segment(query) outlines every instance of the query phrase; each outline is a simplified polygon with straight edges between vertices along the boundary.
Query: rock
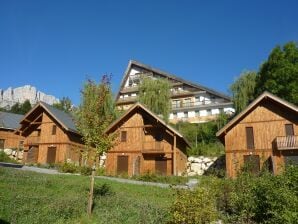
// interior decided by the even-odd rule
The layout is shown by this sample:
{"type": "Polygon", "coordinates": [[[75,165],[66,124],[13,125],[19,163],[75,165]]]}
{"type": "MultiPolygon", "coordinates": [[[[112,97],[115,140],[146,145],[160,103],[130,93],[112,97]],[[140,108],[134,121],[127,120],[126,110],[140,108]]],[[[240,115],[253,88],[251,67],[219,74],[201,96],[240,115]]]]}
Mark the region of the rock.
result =
{"type": "Polygon", "coordinates": [[[212,162],[212,160],[210,158],[206,157],[203,159],[204,164],[205,163],[212,162]]]}
{"type": "Polygon", "coordinates": [[[10,87],[6,90],[4,90],[0,89],[0,107],[7,107],[9,108],[16,103],[23,103],[26,101],[24,100],[29,100],[32,105],[38,103],[36,102],[42,101],[51,105],[55,103],[59,103],[59,99],[58,99],[51,95],[48,95],[44,93],[39,91],[34,87],[29,85],[25,85],[25,86],[14,88],[14,89],[10,87]]]}
{"type": "Polygon", "coordinates": [[[8,155],[11,155],[13,151],[14,150],[10,149],[6,148],[8,149],[4,149],[4,153],[8,155]]]}
{"type": "Polygon", "coordinates": [[[196,171],[201,170],[201,165],[198,163],[193,163],[191,166],[191,170],[195,172],[198,172],[196,171]]]}
{"type": "Polygon", "coordinates": [[[189,158],[188,156],[188,161],[191,162],[193,162],[195,158],[191,156],[189,158]]]}
{"type": "Polygon", "coordinates": [[[18,158],[18,159],[22,160],[23,158],[23,153],[19,153],[18,158]]]}
{"type": "Polygon", "coordinates": [[[195,172],[190,172],[189,171],[188,176],[196,176],[198,174],[195,172]]]}
{"type": "Polygon", "coordinates": [[[199,170],[197,173],[197,175],[201,176],[202,174],[203,176],[204,172],[203,170],[199,170]]]}

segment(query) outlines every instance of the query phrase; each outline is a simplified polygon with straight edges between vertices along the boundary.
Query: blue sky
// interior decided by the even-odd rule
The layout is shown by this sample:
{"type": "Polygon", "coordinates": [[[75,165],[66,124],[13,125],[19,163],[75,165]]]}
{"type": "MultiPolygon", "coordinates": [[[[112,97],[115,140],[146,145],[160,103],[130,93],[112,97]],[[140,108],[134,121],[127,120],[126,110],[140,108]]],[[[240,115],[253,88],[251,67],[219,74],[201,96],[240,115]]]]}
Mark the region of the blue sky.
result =
{"type": "Polygon", "coordinates": [[[27,84],[35,86],[40,90],[60,98],[64,96],[69,96],[76,105],[80,103],[80,90],[87,77],[99,80],[101,75],[105,73],[112,74],[113,91],[117,91],[122,77],[129,60],[133,59],[222,92],[227,93],[229,86],[240,73],[245,70],[256,70],[276,45],[298,40],[298,1],[279,0],[273,1],[222,1],[218,0],[202,1],[161,0],[133,1],[110,1],[72,0],[30,1],[0,0],[0,88],[5,89],[10,86],[15,87],[27,84]]]}

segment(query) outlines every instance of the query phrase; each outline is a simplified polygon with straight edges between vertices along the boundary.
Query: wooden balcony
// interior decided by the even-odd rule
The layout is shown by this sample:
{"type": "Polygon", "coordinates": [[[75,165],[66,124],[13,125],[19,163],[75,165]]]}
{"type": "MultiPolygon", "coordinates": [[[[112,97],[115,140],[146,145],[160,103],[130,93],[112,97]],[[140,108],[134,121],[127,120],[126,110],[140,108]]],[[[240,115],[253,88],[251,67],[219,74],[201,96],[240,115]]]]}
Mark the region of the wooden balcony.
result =
{"type": "Polygon", "coordinates": [[[289,150],[298,149],[298,136],[294,136],[295,135],[291,136],[280,136],[276,137],[275,142],[276,146],[278,150],[289,150]]]}
{"type": "Polygon", "coordinates": [[[142,153],[151,154],[149,153],[157,154],[164,153],[164,147],[163,142],[159,141],[153,141],[149,142],[143,142],[142,153]]]}
{"type": "Polygon", "coordinates": [[[40,142],[40,136],[31,136],[25,139],[27,140],[24,141],[24,145],[38,145],[40,142]]]}

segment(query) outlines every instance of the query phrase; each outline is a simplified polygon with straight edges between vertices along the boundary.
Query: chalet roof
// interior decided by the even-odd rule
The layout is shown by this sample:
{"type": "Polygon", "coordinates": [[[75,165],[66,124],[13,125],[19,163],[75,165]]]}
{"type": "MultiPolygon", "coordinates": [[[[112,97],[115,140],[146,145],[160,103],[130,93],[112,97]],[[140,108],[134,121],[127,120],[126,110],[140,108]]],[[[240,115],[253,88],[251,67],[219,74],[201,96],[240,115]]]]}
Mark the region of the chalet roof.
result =
{"type": "Polygon", "coordinates": [[[296,113],[298,113],[298,108],[297,106],[286,101],[266,91],[263,93],[250,104],[240,113],[236,116],[221,129],[216,133],[216,136],[220,138],[223,138],[228,131],[249,113],[257,107],[262,101],[270,99],[271,100],[291,110],[296,113]]]}
{"type": "Polygon", "coordinates": [[[12,113],[4,112],[0,112],[0,128],[14,130],[18,129],[19,123],[23,117],[23,115],[16,114],[12,113]]]}
{"type": "Polygon", "coordinates": [[[74,119],[72,116],[50,105],[43,102],[40,102],[34,106],[24,117],[20,122],[21,123],[23,123],[30,114],[31,114],[39,108],[41,107],[42,108],[52,116],[65,130],[78,134],[78,131],[75,124],[74,119]]]}
{"type": "Polygon", "coordinates": [[[125,83],[130,71],[133,66],[137,66],[147,70],[152,71],[152,72],[171,79],[184,83],[188,85],[202,90],[230,101],[231,100],[230,97],[224,94],[207,87],[200,84],[195,83],[185,80],[167,72],[154,68],[150,66],[134,60],[130,60],[126,70],[122,79],[120,87],[116,97],[116,99],[118,99],[120,94],[121,89],[124,87],[125,83]]]}
{"type": "Polygon", "coordinates": [[[183,135],[174,128],[168,125],[158,116],[154,113],[148,109],[142,104],[138,102],[137,102],[119,118],[115,121],[106,129],[106,133],[108,133],[118,124],[133,111],[137,109],[141,109],[142,110],[158,121],[161,124],[165,127],[171,132],[176,135],[180,138],[190,147],[190,145],[188,141],[183,137],[183,135]]]}

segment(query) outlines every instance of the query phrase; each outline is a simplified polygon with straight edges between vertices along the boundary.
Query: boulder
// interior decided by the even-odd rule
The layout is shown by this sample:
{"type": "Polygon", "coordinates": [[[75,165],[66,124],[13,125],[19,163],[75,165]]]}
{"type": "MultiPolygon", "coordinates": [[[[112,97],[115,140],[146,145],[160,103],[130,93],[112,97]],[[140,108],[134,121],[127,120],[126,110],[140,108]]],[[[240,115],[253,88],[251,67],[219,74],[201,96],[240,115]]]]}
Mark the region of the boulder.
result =
{"type": "Polygon", "coordinates": [[[4,149],[4,153],[8,155],[11,155],[13,151],[14,150],[10,149],[6,148],[8,149],[4,149]]]}
{"type": "Polygon", "coordinates": [[[188,172],[188,176],[196,176],[197,175],[196,172],[188,172]]]}
{"type": "Polygon", "coordinates": [[[201,164],[197,163],[193,163],[191,166],[191,170],[195,172],[199,171],[200,169],[201,171],[201,164]]]}
{"type": "Polygon", "coordinates": [[[188,156],[188,161],[191,162],[193,162],[195,159],[195,157],[190,156],[189,158],[188,156]]]}

